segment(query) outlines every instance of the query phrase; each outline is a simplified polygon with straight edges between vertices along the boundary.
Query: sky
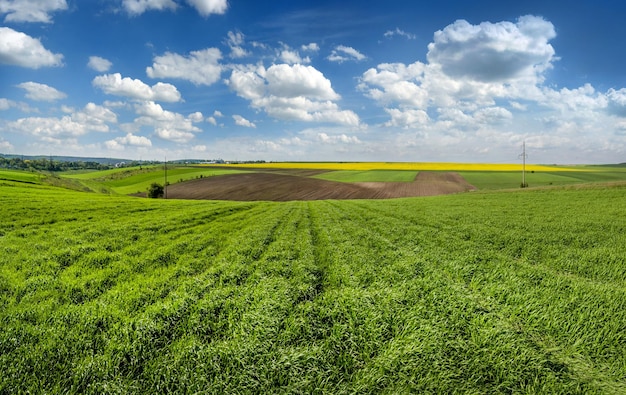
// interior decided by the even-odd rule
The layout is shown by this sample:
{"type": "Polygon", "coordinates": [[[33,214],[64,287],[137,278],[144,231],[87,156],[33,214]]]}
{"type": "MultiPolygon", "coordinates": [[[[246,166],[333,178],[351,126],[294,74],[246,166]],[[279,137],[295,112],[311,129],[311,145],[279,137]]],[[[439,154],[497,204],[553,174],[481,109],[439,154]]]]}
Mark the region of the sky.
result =
{"type": "Polygon", "coordinates": [[[626,2],[603,0],[452,1],[294,0],[255,1],[245,0],[0,0],[0,154],[108,157],[141,160],[205,159],[287,161],[363,161],[517,163],[525,143],[528,163],[557,164],[626,163],[626,23],[626,2]]]}

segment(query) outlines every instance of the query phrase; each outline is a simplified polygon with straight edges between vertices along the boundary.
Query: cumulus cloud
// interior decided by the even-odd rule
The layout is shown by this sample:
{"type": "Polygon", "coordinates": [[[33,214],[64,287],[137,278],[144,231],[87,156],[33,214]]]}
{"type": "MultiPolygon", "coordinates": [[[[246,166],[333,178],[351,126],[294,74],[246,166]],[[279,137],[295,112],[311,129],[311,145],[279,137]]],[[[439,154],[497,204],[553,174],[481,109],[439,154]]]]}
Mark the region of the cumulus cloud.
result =
{"type": "Polygon", "coordinates": [[[622,117],[626,117],[626,87],[618,90],[611,88],[607,93],[608,105],[607,109],[610,114],[615,115],[622,117]]]}
{"type": "Polygon", "coordinates": [[[85,108],[79,111],[73,111],[71,115],[67,115],[60,118],[52,117],[35,117],[21,118],[7,124],[7,129],[22,134],[33,135],[42,138],[49,138],[55,141],[60,137],[66,138],[84,135],[91,131],[100,132],[107,132],[110,130],[108,124],[117,122],[117,115],[110,110],[92,103],[88,103],[85,108]]]}
{"type": "Polygon", "coordinates": [[[357,136],[349,136],[345,134],[335,135],[329,135],[324,132],[318,133],[318,140],[326,144],[336,144],[340,143],[345,144],[356,144],[361,143],[357,136]]]}
{"type": "Polygon", "coordinates": [[[106,124],[111,123],[117,123],[117,115],[111,110],[103,106],[100,106],[90,102],[79,112],[73,112],[72,117],[75,121],[86,125],[90,125],[90,130],[97,130],[105,132],[109,130],[106,124]]]}
{"type": "Polygon", "coordinates": [[[89,67],[94,70],[100,72],[104,72],[108,71],[111,67],[112,66],[112,62],[104,58],[97,56],[90,56],[89,59],[88,63],[88,67],[89,67]]]}
{"type": "Polygon", "coordinates": [[[228,8],[228,4],[227,0],[186,0],[192,6],[203,16],[208,16],[212,14],[224,14],[228,8]]]}
{"type": "Polygon", "coordinates": [[[316,43],[310,43],[306,45],[302,45],[301,48],[303,51],[312,52],[318,52],[320,49],[319,45],[316,43]]]}
{"type": "Polygon", "coordinates": [[[0,98],[0,111],[7,110],[11,108],[16,108],[23,112],[38,112],[38,110],[30,107],[29,105],[23,102],[17,102],[4,98],[0,98]]]}
{"type": "Polygon", "coordinates": [[[427,107],[429,97],[429,93],[422,85],[424,78],[425,65],[419,62],[407,66],[399,63],[391,64],[381,64],[375,69],[373,68],[368,70],[363,74],[359,88],[366,91],[368,96],[384,104],[397,103],[402,106],[409,106],[421,108],[427,107]]]}
{"type": "Polygon", "coordinates": [[[45,84],[38,83],[34,82],[25,82],[17,85],[17,87],[25,90],[27,98],[38,101],[53,101],[62,99],[67,97],[66,94],[56,89],[45,84]]]}
{"type": "Polygon", "coordinates": [[[0,63],[35,69],[42,67],[62,66],[63,54],[55,54],[44,48],[39,39],[32,38],[26,34],[19,32],[7,27],[0,27],[0,63]]]}
{"type": "Polygon", "coordinates": [[[236,125],[246,127],[252,128],[256,128],[256,125],[252,122],[239,115],[234,115],[232,116],[234,120],[236,125]]]}
{"type": "Polygon", "coordinates": [[[172,0],[123,0],[122,5],[129,14],[134,16],[139,15],[149,10],[158,10],[160,11],[169,9],[170,10],[175,10],[177,7],[177,3],[172,0]]]}
{"type": "Polygon", "coordinates": [[[485,124],[498,124],[505,123],[511,120],[513,117],[512,113],[508,110],[504,108],[500,107],[489,107],[477,110],[474,114],[474,119],[478,122],[485,124]]]}
{"type": "Polygon", "coordinates": [[[0,98],[0,110],[7,110],[15,105],[14,102],[5,98],[0,98]]]}
{"type": "Polygon", "coordinates": [[[129,133],[123,137],[114,138],[116,139],[106,141],[105,144],[107,148],[115,150],[123,150],[126,146],[143,147],[151,147],[152,145],[151,140],[144,136],[140,136],[129,133]]]}
{"type": "Polygon", "coordinates": [[[266,69],[262,66],[236,68],[227,83],[240,97],[250,100],[252,107],[262,109],[269,115],[275,118],[285,120],[296,120],[310,122],[327,122],[353,126],[359,126],[359,118],[354,112],[341,110],[334,101],[340,99],[339,95],[334,91],[329,80],[320,72],[312,66],[279,64],[273,65],[266,69]]]}
{"type": "Polygon", "coordinates": [[[479,25],[473,25],[464,20],[457,21],[434,34],[434,41],[429,44],[427,58],[430,63],[439,65],[448,76],[467,78],[483,82],[501,81],[523,77],[534,76],[550,67],[555,55],[554,48],[547,42],[556,36],[554,25],[542,18],[534,16],[523,16],[515,23],[506,21],[496,23],[484,22],[479,25]]]}
{"type": "MultiPolygon", "coordinates": [[[[123,8],[132,16],[136,16],[142,14],[147,11],[152,10],[162,11],[167,10],[175,10],[179,7],[178,3],[172,0],[123,0],[122,3],[123,8]]],[[[228,8],[228,4],[227,0],[186,0],[186,3],[196,9],[200,15],[206,17],[212,14],[224,14],[228,8]]]]}
{"type": "Polygon", "coordinates": [[[242,58],[250,55],[250,53],[243,48],[243,46],[245,39],[245,35],[238,31],[234,32],[230,30],[227,35],[226,44],[230,47],[231,51],[229,56],[232,58],[242,58]]]}
{"type": "Polygon", "coordinates": [[[307,64],[311,61],[309,57],[302,58],[297,50],[294,50],[286,46],[281,50],[280,49],[279,57],[281,61],[287,64],[307,64]]]}
{"type": "Polygon", "coordinates": [[[208,48],[203,50],[193,51],[187,57],[172,53],[168,53],[154,58],[154,62],[151,67],[147,67],[146,72],[149,77],[154,78],[177,78],[187,80],[197,85],[210,85],[216,82],[220,77],[222,70],[222,66],[218,63],[222,56],[220,50],[216,48],[208,48]]]}
{"type": "Polygon", "coordinates": [[[149,101],[135,105],[135,112],[140,116],[134,120],[135,124],[142,126],[149,126],[153,127],[156,135],[162,139],[179,143],[187,143],[195,137],[194,133],[202,132],[201,130],[193,124],[202,121],[203,115],[199,112],[193,113],[186,117],[181,114],[165,110],[157,103],[149,101]]]}
{"type": "Polygon", "coordinates": [[[121,73],[115,73],[95,77],[91,84],[101,89],[108,94],[126,97],[136,100],[161,101],[168,102],[177,102],[181,100],[181,95],[175,86],[167,83],[158,83],[152,86],[146,84],[140,80],[127,77],[122,78],[121,73]]]}
{"type": "Polygon", "coordinates": [[[418,109],[408,109],[402,110],[395,108],[388,108],[384,110],[389,114],[391,119],[384,125],[404,128],[415,128],[425,126],[431,120],[426,112],[426,111],[418,109]]]}
{"type": "Polygon", "coordinates": [[[28,22],[51,23],[52,21],[50,14],[57,11],[62,11],[68,8],[66,0],[9,0],[0,2],[0,14],[6,14],[4,21],[7,22],[28,22]]]}
{"type": "Polygon", "coordinates": [[[476,26],[462,20],[457,21],[434,34],[433,42],[428,45],[427,63],[417,62],[407,65],[400,63],[384,63],[363,73],[357,88],[381,105],[390,118],[383,126],[450,134],[454,131],[474,132],[510,123],[514,117],[510,109],[495,104],[501,101],[509,102],[512,110],[524,110],[529,106],[519,102],[531,102],[544,107],[557,109],[563,114],[567,113],[594,110],[602,107],[602,99],[589,88],[556,91],[542,86],[545,72],[556,58],[549,40],[555,37],[554,25],[542,18],[524,15],[515,22],[482,23],[476,26]]]}
{"type": "Polygon", "coordinates": [[[366,59],[366,56],[362,54],[357,50],[351,47],[340,45],[334,48],[331,53],[327,58],[329,61],[341,63],[347,61],[360,61],[366,59]]]}
{"type": "Polygon", "coordinates": [[[331,86],[331,82],[320,72],[312,66],[277,64],[268,68],[264,78],[267,80],[267,89],[270,94],[281,97],[297,97],[301,96],[324,100],[335,100],[339,99],[339,95],[335,92],[331,86]]]}

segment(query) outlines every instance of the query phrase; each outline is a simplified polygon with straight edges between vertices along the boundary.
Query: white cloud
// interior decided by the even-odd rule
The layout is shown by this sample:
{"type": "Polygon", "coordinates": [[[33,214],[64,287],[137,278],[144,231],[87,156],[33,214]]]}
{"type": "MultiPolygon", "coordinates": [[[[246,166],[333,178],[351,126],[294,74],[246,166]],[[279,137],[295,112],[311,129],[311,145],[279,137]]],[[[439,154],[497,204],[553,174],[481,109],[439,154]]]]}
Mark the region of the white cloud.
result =
{"type": "Polygon", "coordinates": [[[112,66],[112,62],[104,58],[97,56],[90,56],[89,58],[88,67],[89,67],[94,70],[100,72],[104,72],[108,71],[111,67],[112,66]]]}
{"type": "Polygon", "coordinates": [[[109,123],[117,123],[117,116],[114,112],[107,108],[90,102],[86,105],[82,111],[72,113],[72,119],[77,122],[87,125],[90,125],[90,130],[97,130],[105,132],[109,130],[106,124],[109,123]]]}
{"type": "Polygon", "coordinates": [[[340,144],[338,143],[347,144],[356,144],[361,143],[357,136],[347,136],[346,134],[334,135],[329,135],[324,132],[318,134],[318,140],[326,144],[340,144]]]}
{"type": "Polygon", "coordinates": [[[151,140],[144,136],[139,136],[129,133],[123,137],[114,138],[116,139],[106,141],[105,144],[107,148],[115,150],[122,150],[125,146],[146,147],[151,147],[152,145],[151,140]]]}
{"type": "Polygon", "coordinates": [[[438,64],[447,75],[456,78],[466,78],[486,82],[503,81],[526,77],[533,77],[549,68],[554,59],[555,51],[548,41],[556,36],[554,26],[543,18],[532,16],[519,17],[517,23],[507,22],[492,23],[484,22],[479,25],[472,25],[464,20],[459,20],[434,34],[434,42],[429,44],[427,58],[431,64],[438,64]]]}
{"type": "Polygon", "coordinates": [[[485,124],[497,124],[506,123],[512,119],[513,117],[512,113],[508,110],[504,108],[500,107],[489,107],[487,108],[483,108],[479,110],[474,113],[474,119],[478,122],[485,124]]]}
{"type": "Polygon", "coordinates": [[[10,142],[3,139],[0,139],[0,149],[5,150],[11,151],[15,148],[14,147],[10,142]]]}
{"type": "Polygon", "coordinates": [[[212,116],[209,116],[206,120],[206,122],[213,124],[211,125],[217,126],[217,122],[216,118],[220,118],[224,116],[223,115],[220,111],[216,110],[215,110],[212,116]]]}
{"type": "Polygon", "coordinates": [[[228,7],[228,0],[187,0],[187,2],[195,8],[203,16],[208,16],[212,14],[223,14],[227,11],[228,7]]]}
{"type": "Polygon", "coordinates": [[[311,66],[279,64],[273,65],[266,69],[262,66],[236,68],[227,83],[238,95],[251,101],[252,107],[262,109],[269,115],[275,118],[285,120],[296,120],[310,122],[327,122],[353,126],[359,126],[359,118],[353,111],[342,111],[334,101],[341,97],[332,89],[330,81],[320,72],[311,66]]]}
{"type": "MultiPolygon", "coordinates": [[[[176,10],[179,6],[179,4],[173,0],[123,0],[122,3],[123,8],[132,16],[136,16],[142,14],[147,11],[152,10],[164,11],[165,10],[176,10]]],[[[224,14],[228,8],[228,0],[185,0],[188,4],[197,10],[200,15],[206,17],[212,14],[224,14]]]]}
{"type": "Polygon", "coordinates": [[[303,51],[312,52],[318,52],[320,49],[319,45],[316,43],[310,43],[306,45],[302,45],[301,48],[303,51]]]}
{"type": "Polygon", "coordinates": [[[608,106],[608,112],[613,115],[616,115],[622,117],[626,117],[626,87],[618,90],[612,88],[607,92],[608,106]]]}
{"type": "Polygon", "coordinates": [[[256,125],[252,122],[239,115],[234,115],[232,116],[234,120],[236,125],[246,127],[252,128],[256,128],[256,125]]]}
{"type": "Polygon", "coordinates": [[[270,94],[280,97],[293,97],[304,96],[318,99],[335,100],[339,99],[339,95],[332,89],[330,80],[326,79],[323,74],[312,66],[279,64],[270,66],[267,70],[265,77],[267,81],[267,89],[270,94]]]}
{"type": "Polygon", "coordinates": [[[7,27],[0,27],[0,63],[36,69],[41,67],[62,66],[63,55],[59,54],[55,54],[44,48],[39,39],[36,39],[7,27]]]}
{"type": "Polygon", "coordinates": [[[366,56],[362,54],[357,50],[351,47],[341,45],[334,48],[327,58],[329,61],[341,63],[345,61],[360,61],[366,59],[366,56]]]}
{"type": "Polygon", "coordinates": [[[410,106],[420,108],[426,108],[429,100],[429,94],[422,84],[424,77],[425,66],[418,62],[407,66],[403,64],[381,64],[375,69],[369,69],[363,74],[359,88],[366,91],[368,96],[384,104],[397,103],[402,106],[410,106]]]}
{"type": "Polygon", "coordinates": [[[396,27],[396,29],[387,31],[384,33],[384,37],[388,37],[387,38],[391,37],[396,36],[396,35],[405,37],[410,40],[412,40],[416,39],[416,35],[408,33],[396,27]]]}
{"type": "Polygon", "coordinates": [[[152,67],[147,67],[146,72],[149,77],[154,78],[177,78],[187,80],[197,85],[210,85],[219,80],[222,70],[222,66],[218,63],[222,56],[220,50],[216,48],[208,48],[203,50],[193,51],[186,57],[172,53],[167,53],[164,55],[155,57],[152,67]]]}
{"type": "Polygon", "coordinates": [[[115,73],[95,77],[92,83],[95,87],[102,89],[105,93],[120,96],[126,97],[137,100],[161,101],[170,102],[177,102],[181,100],[181,96],[176,87],[170,84],[160,82],[150,87],[138,79],[132,79],[128,77],[122,78],[121,73],[115,73]]]}
{"type": "Polygon", "coordinates": [[[234,32],[232,31],[228,31],[226,43],[230,48],[231,52],[229,56],[232,58],[240,58],[245,57],[251,54],[243,48],[243,44],[245,40],[244,34],[238,31],[234,32]]]}
{"type": "Polygon", "coordinates": [[[199,112],[193,113],[186,117],[182,114],[164,110],[159,104],[149,101],[135,105],[135,109],[139,117],[134,120],[135,124],[141,126],[149,126],[153,127],[157,136],[163,139],[179,143],[187,143],[195,137],[194,133],[202,132],[200,129],[192,124],[203,120],[203,115],[199,112]]]}
{"type": "Polygon", "coordinates": [[[21,102],[17,102],[4,98],[0,98],[0,111],[5,110],[7,110],[11,108],[16,108],[23,112],[38,112],[38,110],[34,108],[31,108],[27,103],[21,102]]]}
{"type": "Polygon", "coordinates": [[[7,14],[5,18],[5,22],[33,22],[48,23],[52,22],[50,13],[57,11],[62,11],[68,8],[66,0],[4,0],[0,2],[0,14],[7,14]]]}
{"type": "Polygon", "coordinates": [[[428,124],[430,120],[428,114],[424,110],[416,109],[411,109],[401,110],[393,108],[384,110],[390,115],[391,119],[384,125],[388,126],[392,126],[404,128],[411,128],[422,127],[428,124]]]}
{"type": "Polygon", "coordinates": [[[8,129],[18,133],[36,136],[42,138],[49,137],[53,138],[62,137],[72,137],[84,135],[90,130],[95,129],[90,125],[81,123],[73,120],[71,116],[64,116],[61,118],[52,117],[48,118],[42,117],[35,117],[23,118],[7,123],[8,129]]]}
{"type": "Polygon", "coordinates": [[[310,58],[306,57],[303,59],[297,51],[290,49],[284,49],[280,51],[280,56],[279,56],[281,61],[287,64],[306,64],[310,63],[310,58]]]}
{"type": "Polygon", "coordinates": [[[157,10],[161,11],[166,9],[173,10],[177,9],[177,4],[171,0],[123,0],[122,5],[129,14],[134,16],[139,15],[149,10],[157,10]]]}
{"type": "Polygon", "coordinates": [[[158,128],[154,131],[158,137],[164,140],[175,142],[181,144],[187,143],[195,137],[193,133],[182,130],[176,129],[158,128]]]}
{"type": "Polygon", "coordinates": [[[89,132],[108,132],[109,128],[108,123],[117,123],[117,116],[110,110],[92,103],[88,103],[82,111],[72,111],[72,115],[67,115],[60,118],[52,117],[35,117],[21,118],[11,122],[7,123],[7,129],[20,134],[28,135],[32,135],[44,140],[56,143],[68,138],[73,138],[87,134],[89,132]]]}
{"type": "Polygon", "coordinates": [[[44,84],[33,82],[24,82],[16,86],[26,91],[26,97],[37,101],[53,101],[62,99],[67,97],[66,94],[54,88],[44,84]]]}
{"type": "Polygon", "coordinates": [[[5,98],[0,98],[0,110],[7,110],[15,105],[15,102],[12,101],[5,98]]]}

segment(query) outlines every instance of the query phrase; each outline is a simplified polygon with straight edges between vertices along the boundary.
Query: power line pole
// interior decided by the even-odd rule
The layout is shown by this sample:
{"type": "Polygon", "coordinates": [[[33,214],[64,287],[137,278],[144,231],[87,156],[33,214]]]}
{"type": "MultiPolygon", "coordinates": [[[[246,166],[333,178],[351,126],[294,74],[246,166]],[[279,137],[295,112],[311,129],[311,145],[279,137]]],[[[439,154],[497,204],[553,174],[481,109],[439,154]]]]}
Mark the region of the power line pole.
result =
{"type": "Polygon", "coordinates": [[[164,199],[167,199],[167,159],[165,156],[164,169],[164,199]]]}
{"type": "Polygon", "coordinates": [[[523,141],[523,149],[522,154],[518,155],[522,158],[523,162],[522,173],[522,182],[521,187],[524,188],[528,187],[528,184],[526,183],[525,176],[525,165],[527,156],[525,148],[525,141],[523,141]]]}

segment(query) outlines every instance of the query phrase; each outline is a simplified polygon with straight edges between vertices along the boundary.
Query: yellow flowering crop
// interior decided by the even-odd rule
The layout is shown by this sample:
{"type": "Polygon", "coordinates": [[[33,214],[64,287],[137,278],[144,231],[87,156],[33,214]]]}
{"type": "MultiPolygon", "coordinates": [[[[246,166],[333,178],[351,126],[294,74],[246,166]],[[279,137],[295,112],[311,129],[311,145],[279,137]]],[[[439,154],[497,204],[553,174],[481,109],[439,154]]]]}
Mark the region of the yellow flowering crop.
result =
{"type": "MultiPolygon", "coordinates": [[[[464,163],[424,162],[273,162],[267,163],[229,164],[219,166],[227,166],[237,168],[303,169],[326,170],[353,170],[357,171],[378,170],[449,171],[522,171],[522,164],[498,164],[464,163]]],[[[526,171],[581,171],[581,169],[567,167],[526,164],[526,171]]]]}

